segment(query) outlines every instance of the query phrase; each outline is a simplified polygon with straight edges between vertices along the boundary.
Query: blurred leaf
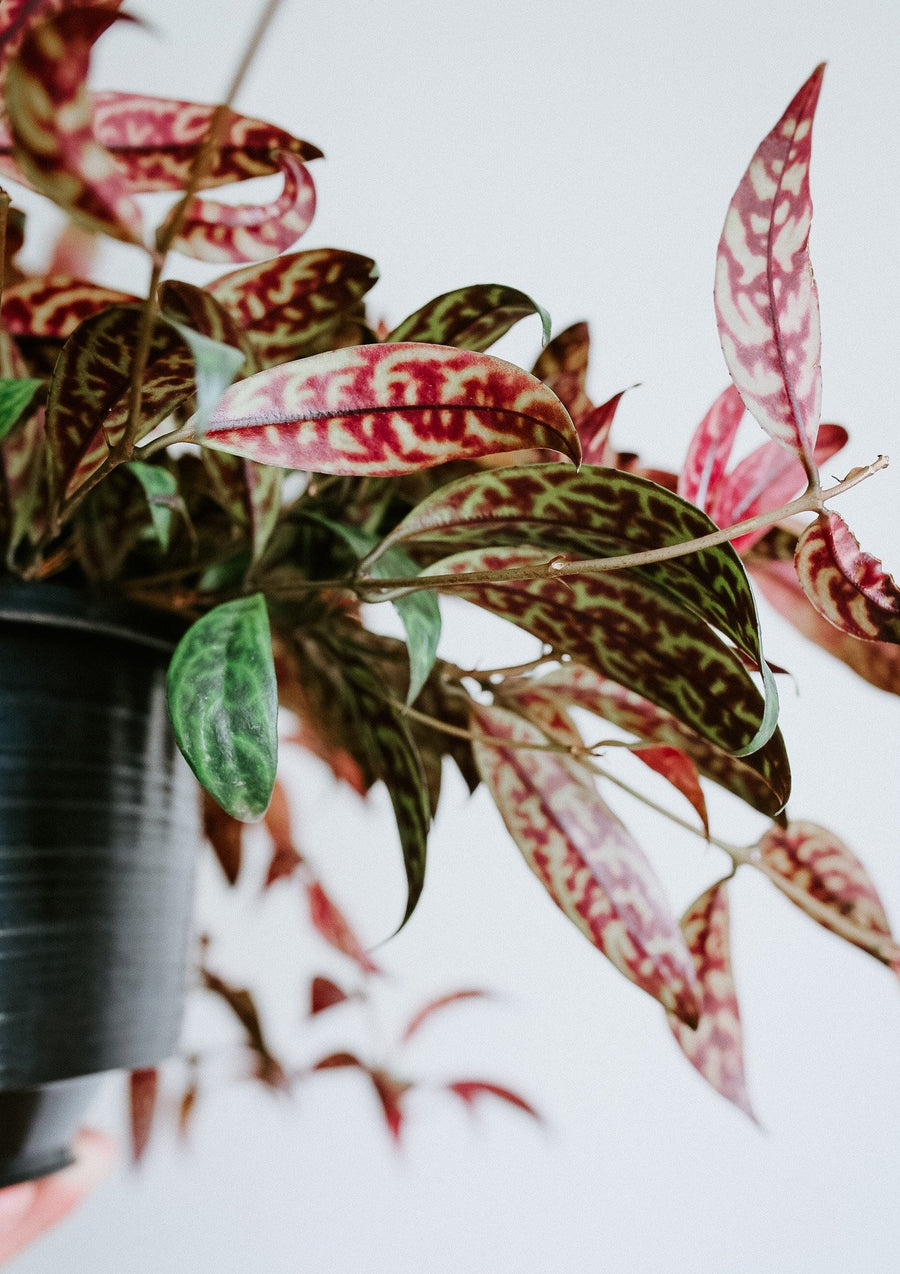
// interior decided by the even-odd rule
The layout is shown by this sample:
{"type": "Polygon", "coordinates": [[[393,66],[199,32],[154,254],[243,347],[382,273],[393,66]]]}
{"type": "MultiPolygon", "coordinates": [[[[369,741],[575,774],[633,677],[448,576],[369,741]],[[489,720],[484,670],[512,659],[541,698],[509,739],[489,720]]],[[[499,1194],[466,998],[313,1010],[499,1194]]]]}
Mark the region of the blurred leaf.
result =
{"type": "Polygon", "coordinates": [[[358,938],[343,914],[318,881],[313,880],[307,883],[307,893],[312,923],[319,934],[333,947],[349,957],[367,974],[376,974],[380,971],[358,938]]]}
{"type": "Polygon", "coordinates": [[[224,1002],[243,1028],[247,1045],[256,1059],[255,1076],[271,1087],[284,1088],[287,1082],[283,1067],[270,1049],[264,1034],[258,1010],[252,995],[248,990],[234,986],[207,968],[202,967],[200,971],[201,985],[224,1002]]]}
{"type": "Polygon", "coordinates": [[[221,808],[207,792],[203,790],[203,833],[213,849],[229,884],[235,885],[241,868],[244,824],[221,808]]]}
{"type": "Polygon", "coordinates": [[[609,443],[609,435],[617,410],[625,391],[623,390],[604,403],[590,410],[578,422],[577,428],[582,447],[583,462],[587,465],[607,465],[614,466],[615,455],[609,443]]]}
{"type": "Polygon", "coordinates": [[[719,882],[695,901],[682,918],[681,926],[695,962],[700,992],[700,1019],[695,1029],[689,1028],[671,1013],[667,1015],[670,1028],[687,1059],[711,1086],[755,1122],[756,1118],[749,1101],[744,1073],[743,1036],[731,962],[728,900],[725,882],[719,882]]]}
{"type": "Polygon", "coordinates": [[[589,331],[587,323],[577,323],[553,338],[545,348],[532,369],[532,374],[550,388],[563,403],[573,420],[578,424],[594,406],[586,391],[586,382],[590,345],[589,331]]]}
{"type": "Polygon", "coordinates": [[[134,475],[140,484],[147,498],[154,530],[163,552],[168,552],[173,512],[178,503],[177,480],[174,474],[163,466],[140,461],[133,461],[126,466],[127,470],[134,475]]]}
{"type": "Polygon", "coordinates": [[[797,542],[795,564],[801,587],[811,603],[822,616],[838,628],[856,638],[900,643],[900,590],[891,576],[884,571],[880,561],[863,551],[847,525],[839,515],[830,512],[821,514],[801,534],[797,542]]]}
{"type": "Polygon", "coordinates": [[[655,772],[661,775],[685,797],[695,810],[700,818],[705,835],[709,838],[709,822],[705,799],[699,781],[696,767],[691,758],[678,748],[669,746],[638,747],[633,750],[633,755],[655,772]]]}
{"type": "Polygon", "coordinates": [[[217,606],[196,622],[183,637],[172,658],[167,679],[169,709],[178,745],[202,786],[233,816],[249,822],[261,817],[269,803],[275,779],[277,756],[277,693],[266,604],[261,593],[217,606]]]}
{"type": "Polygon", "coordinates": [[[246,361],[246,357],[243,351],[210,338],[168,317],[167,321],[176,329],[193,354],[196,409],[193,418],[195,432],[201,439],[206,425],[222,396],[246,361]]]}
{"type": "Polygon", "coordinates": [[[448,462],[533,445],[551,447],[578,460],[579,450],[572,423],[558,402],[524,371],[491,356],[426,344],[355,346],[265,370],[234,385],[218,405],[203,440],[205,444],[264,463],[319,472],[358,475],[397,475],[448,462]]]}
{"type": "Polygon", "coordinates": [[[427,1003],[415,1013],[408,1023],[401,1036],[403,1042],[407,1041],[436,1013],[461,1001],[486,997],[487,993],[478,989],[465,989],[442,996],[427,1003]]]}
{"type": "Polygon", "coordinates": [[[534,314],[541,318],[544,345],[549,340],[551,324],[549,315],[527,295],[515,289],[497,284],[480,284],[457,289],[438,296],[404,320],[386,339],[390,342],[426,342],[479,352],[485,351],[522,319],[534,314]]]}
{"type": "Polygon", "coordinates": [[[136,1164],[141,1161],[149,1141],[157,1102],[159,1083],[159,1076],[157,1068],[139,1068],[131,1071],[129,1077],[129,1098],[132,1162],[136,1164]]]}
{"type": "Polygon", "coordinates": [[[340,1003],[346,1002],[350,997],[339,985],[330,979],[321,975],[313,978],[310,988],[310,1015],[314,1016],[340,1003]]]}
{"type": "Polygon", "coordinates": [[[481,1096],[490,1096],[513,1106],[527,1114],[538,1122],[543,1122],[540,1113],[521,1096],[509,1089],[487,1081],[473,1080],[461,1080],[447,1083],[444,1088],[460,1097],[468,1107],[472,1107],[481,1096]]]}
{"type": "Polygon", "coordinates": [[[2,378],[0,382],[0,441],[7,436],[31,409],[36,398],[43,387],[43,382],[35,379],[10,379],[2,378]]]}
{"type": "Polygon", "coordinates": [[[273,842],[273,850],[266,877],[264,888],[269,888],[275,881],[292,877],[304,861],[295,844],[289,805],[283,784],[276,779],[269,805],[264,816],[265,827],[273,842]]]}
{"type": "Polygon", "coordinates": [[[809,185],[812,127],[825,65],[819,65],[788,106],[782,118],[758,148],[732,200],[718,248],[715,290],[717,320],[725,361],[748,410],[777,442],[802,458],[811,468],[821,403],[820,330],[817,292],[807,248],[812,212],[809,185]]]}
{"type": "Polygon", "coordinates": [[[472,727],[482,736],[473,745],[477,763],[513,840],[556,904],[575,925],[626,977],[690,1024],[698,1018],[697,988],[692,959],[648,861],[626,830],[597,794],[589,771],[563,753],[540,750],[547,738],[538,728],[503,709],[472,704],[472,727]]]}

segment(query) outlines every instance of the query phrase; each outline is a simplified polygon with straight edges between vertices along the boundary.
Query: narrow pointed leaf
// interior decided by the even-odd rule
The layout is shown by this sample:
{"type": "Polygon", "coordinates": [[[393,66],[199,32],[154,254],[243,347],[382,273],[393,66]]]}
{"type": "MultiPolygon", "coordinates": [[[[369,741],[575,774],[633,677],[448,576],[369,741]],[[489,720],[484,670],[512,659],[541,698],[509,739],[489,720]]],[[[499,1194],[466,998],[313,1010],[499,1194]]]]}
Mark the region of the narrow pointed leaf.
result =
{"type": "Polygon", "coordinates": [[[132,1162],[138,1163],[142,1160],[148,1144],[153,1123],[157,1102],[159,1086],[159,1076],[157,1068],[139,1068],[131,1071],[129,1075],[129,1097],[132,1162]]]}
{"type": "Polygon", "coordinates": [[[521,369],[488,355],[423,344],[355,346],[265,370],[231,387],[213,414],[204,438],[205,444],[264,463],[328,473],[387,476],[412,472],[433,465],[531,446],[545,446],[578,460],[578,438],[566,411],[552,394],[521,369]]]}
{"type": "Polygon", "coordinates": [[[838,628],[856,638],[900,643],[900,591],[892,577],[883,570],[880,561],[862,550],[846,523],[836,513],[823,513],[805,529],[797,541],[795,564],[799,580],[804,592],[819,613],[838,628]]]}
{"type": "MultiPolygon", "coordinates": [[[[844,663],[865,680],[888,693],[900,694],[900,646],[880,641],[862,640],[840,630],[820,615],[807,598],[799,583],[793,563],[794,542],[797,537],[788,537],[788,561],[763,555],[760,545],[755,546],[747,564],[753,578],[764,598],[804,636],[844,663]]],[[[771,541],[766,537],[766,550],[771,541]]]]}
{"type": "Polygon", "coordinates": [[[609,435],[617,409],[625,392],[624,389],[602,404],[592,409],[579,420],[577,428],[582,447],[583,464],[588,465],[613,465],[615,454],[609,443],[609,435]]]}
{"type": "MultiPolygon", "coordinates": [[[[677,495],[630,473],[584,465],[578,472],[566,465],[541,465],[478,472],[445,485],[421,502],[383,542],[380,550],[401,545],[410,553],[422,548],[451,554],[455,549],[530,544],[546,549],[547,557],[565,553],[581,558],[611,557],[673,545],[706,535],[718,529],[706,515],[677,495]]],[[[723,545],[667,561],[633,569],[626,574],[717,627],[753,658],[760,660],[759,628],[754,599],[743,566],[729,545],[723,545]]]]}
{"type": "Polygon", "coordinates": [[[311,920],[318,933],[333,947],[349,957],[367,974],[377,974],[379,970],[358,938],[343,914],[318,881],[310,881],[307,886],[307,893],[311,920]]]}
{"type": "Polygon", "coordinates": [[[578,424],[594,406],[586,391],[586,382],[590,345],[588,325],[582,322],[569,327],[550,341],[533,367],[532,374],[548,386],[564,404],[573,420],[578,424]]]}
{"type": "Polygon", "coordinates": [[[129,462],[127,467],[140,484],[146,496],[155,533],[163,552],[168,551],[171,533],[173,515],[177,504],[177,480],[174,474],[163,466],[139,461],[129,462]]]}
{"type": "Polygon", "coordinates": [[[272,853],[263,888],[268,889],[278,880],[291,878],[303,866],[304,860],[295,843],[290,810],[284,786],[276,779],[269,804],[264,815],[264,824],[272,842],[272,853]]]}
{"type": "MultiPolygon", "coordinates": [[[[763,700],[739,658],[703,623],[659,594],[615,571],[604,575],[509,581],[446,589],[520,626],[552,647],[557,657],[564,653],[643,696],[719,747],[737,756],[751,746],[763,746],[772,733],[763,700]],[[703,680],[698,682],[698,667],[703,669],[703,680]]],[[[436,564],[422,574],[464,573],[543,561],[544,553],[524,549],[465,552],[436,564]]]]}
{"type": "Polygon", "coordinates": [[[337,249],[317,249],[283,256],[234,271],[208,283],[206,288],[242,327],[258,367],[264,368],[295,359],[314,341],[328,332],[340,318],[355,307],[377,279],[377,268],[370,258],[337,249]]]}
{"type": "Polygon", "coordinates": [[[179,334],[193,355],[196,408],[193,418],[196,433],[200,437],[216,406],[246,360],[244,351],[213,339],[170,318],[165,318],[179,334]]]}
{"type": "Polygon", "coordinates": [[[28,278],[4,288],[2,298],[2,317],[4,326],[11,334],[65,340],[83,320],[113,305],[137,303],[138,297],[84,280],[61,274],[28,278]]]}
{"type": "Polygon", "coordinates": [[[445,1085],[446,1089],[462,1099],[466,1106],[471,1107],[482,1097],[493,1097],[522,1111],[538,1122],[543,1122],[540,1114],[534,1107],[518,1094],[507,1088],[488,1081],[474,1080],[451,1081],[445,1085]]]}
{"type": "Polygon", "coordinates": [[[698,1014],[697,989],[692,959],[650,866],[639,847],[597,794],[588,772],[565,755],[521,746],[545,743],[545,735],[533,725],[503,709],[472,704],[473,729],[481,736],[474,744],[476,760],[512,838],[556,904],[575,925],[628,978],[684,1020],[695,1024],[698,1014]]]}
{"type": "MultiPolygon", "coordinates": [[[[847,919],[864,931],[891,939],[892,934],[882,902],[863,865],[841,839],[824,827],[811,822],[796,821],[783,828],[773,828],[760,840],[759,855],[766,867],[789,881],[834,912],[836,918],[847,919]]],[[[825,928],[832,928],[827,919],[814,916],[825,928]]]]}
{"type": "Polygon", "coordinates": [[[730,385],[716,399],[693,434],[678,481],[678,494],[703,509],[708,509],[709,492],[716,490],[725,473],[735,439],[745,410],[743,401],[735,385],[730,385]]]}
{"type": "Polygon", "coordinates": [[[283,189],[277,199],[265,205],[235,205],[198,197],[191,202],[172,245],[175,250],[201,261],[220,263],[267,260],[290,247],[305,233],[312,221],[316,205],[315,185],[304,163],[288,150],[279,154],[279,166],[283,179],[283,189]]]}
{"type": "Polygon", "coordinates": [[[476,989],[467,989],[454,992],[431,1001],[417,1011],[408,1023],[401,1036],[401,1041],[406,1042],[435,1014],[462,1001],[485,997],[486,992],[476,989]]]}
{"type": "Polygon", "coordinates": [[[503,700],[512,700],[528,716],[535,702],[577,706],[652,744],[677,749],[690,757],[700,772],[763,813],[774,817],[784,806],[790,793],[790,772],[782,738],[778,731],[765,747],[745,758],[736,757],[710,743],[674,717],[642,696],[582,665],[570,661],[542,677],[505,681],[502,688],[503,700]]]}
{"type": "Polygon", "coordinates": [[[45,383],[40,380],[27,378],[21,379],[2,378],[0,382],[0,440],[4,439],[30,411],[45,383]]]}
{"type": "Polygon", "coordinates": [[[142,243],[142,217],[113,158],[94,137],[91,100],[86,85],[93,44],[113,22],[126,16],[101,8],[68,8],[29,30],[6,74],[6,100],[16,162],[32,185],[82,223],[128,242],[142,243]]]}
{"type": "Polygon", "coordinates": [[[313,978],[310,988],[310,1016],[314,1016],[338,1004],[347,1002],[350,997],[339,985],[329,978],[320,975],[313,978]]]}
{"type": "Polygon", "coordinates": [[[695,962],[700,992],[700,1019],[695,1029],[691,1029],[672,1014],[667,1015],[670,1028],[687,1059],[711,1086],[755,1122],[756,1118],[749,1100],[744,1071],[743,1036],[731,962],[729,911],[726,884],[722,882],[705,893],[687,910],[680,923],[695,962]]]}
{"type": "Polygon", "coordinates": [[[229,814],[215,802],[208,792],[203,791],[203,832],[213,849],[228,883],[233,886],[238,879],[242,861],[244,824],[229,814]]]}
{"type": "Polygon", "coordinates": [[[275,779],[277,756],[277,695],[268,619],[264,597],[258,594],[218,606],[196,622],[182,639],[173,655],[168,674],[168,705],[178,745],[202,786],[232,816],[249,822],[262,816],[269,802],[275,779]]]}
{"type": "Polygon", "coordinates": [[[442,294],[408,317],[386,337],[389,342],[426,342],[479,352],[485,351],[523,318],[536,314],[541,318],[544,345],[550,338],[550,316],[527,295],[515,289],[496,283],[469,286],[442,294]]]}
{"type": "Polygon", "coordinates": [[[812,214],[809,179],[813,119],[824,73],[823,64],[814,71],[755,154],[730,204],[718,250],[715,289],[717,323],[727,366],[749,411],[773,438],[811,465],[821,405],[820,337],[818,297],[807,247],[812,214]]]}
{"type": "Polygon", "coordinates": [[[272,1087],[282,1089],[286,1086],[285,1072],[272,1051],[264,1033],[258,1008],[252,995],[248,990],[233,985],[207,968],[200,968],[201,986],[221,1000],[229,1009],[243,1029],[247,1045],[255,1056],[255,1077],[272,1087]]]}
{"type": "Polygon", "coordinates": [[[705,799],[699,781],[696,765],[684,752],[677,748],[668,746],[634,748],[633,755],[649,768],[663,777],[684,796],[698,814],[705,834],[709,837],[709,822],[705,799]]]}

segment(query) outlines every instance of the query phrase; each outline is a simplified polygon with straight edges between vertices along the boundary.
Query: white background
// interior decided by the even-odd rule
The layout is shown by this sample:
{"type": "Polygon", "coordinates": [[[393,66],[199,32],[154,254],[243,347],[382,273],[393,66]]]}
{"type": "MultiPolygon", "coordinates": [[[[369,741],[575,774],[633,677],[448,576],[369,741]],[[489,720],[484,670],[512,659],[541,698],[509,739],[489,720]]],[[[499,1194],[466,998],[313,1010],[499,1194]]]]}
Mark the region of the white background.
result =
{"type": "MultiPolygon", "coordinates": [[[[463,985],[492,987],[496,1003],[460,1007],[422,1033],[406,1069],[438,1080],[471,1074],[516,1086],[546,1113],[546,1131],[502,1107],[483,1108],[476,1120],[436,1091],[413,1096],[405,1146],[395,1154],[361,1076],[322,1076],[290,1103],[244,1085],[223,1086],[202,1100],[188,1149],[160,1134],[139,1174],[121,1168],[73,1219],[12,1265],[20,1274],[55,1271],[329,1274],[537,1274],[580,1267],[613,1272],[895,1271],[899,1261],[900,993],[886,969],[824,933],[758,880],[740,877],[734,891],[734,940],[751,1090],[764,1133],[706,1088],[674,1048],[657,1005],[625,983],[555,910],[524,866],[482,792],[471,801],[449,772],[423,902],[407,930],[380,954],[394,975],[378,997],[376,1034],[388,1039],[419,999],[463,985]]],[[[597,401],[632,383],[616,424],[618,446],[676,467],[696,422],[726,381],[710,302],[714,253],[726,206],[753,150],[817,62],[830,59],[814,134],[812,251],[824,316],[824,418],[848,425],[852,440],[835,473],[897,449],[899,14],[895,1],[660,4],[639,0],[426,4],[287,0],[237,104],[320,144],[318,218],[301,246],[339,246],[372,255],[382,267],[371,310],[394,322],[447,288],[488,281],[519,286],[549,308],[557,328],[588,318],[596,352],[590,387],[597,401]]],[[[831,825],[863,856],[891,914],[900,921],[896,704],[805,643],[766,609],[767,654],[796,675],[798,694],[783,681],[783,727],[796,771],[791,813],[831,825]]],[[[302,1018],[306,979],[315,971],[351,976],[307,935],[296,895],[286,886],[259,904],[253,862],[244,889],[226,899],[204,869],[203,924],[216,930],[216,966],[259,991],[275,1038],[302,1061],[333,1045],[365,1047],[372,1033],[343,1008],[307,1034],[302,1018]]],[[[215,101],[230,77],[256,6],[231,0],[159,0],[142,6],[158,33],[112,30],[97,55],[94,85],[215,101]]],[[[366,812],[317,768],[304,767],[295,786],[299,839],[370,942],[391,931],[401,907],[402,879],[386,801],[366,812]]],[[[651,854],[678,911],[723,869],[716,853],[621,800],[615,804],[651,854]]],[[[896,466],[842,502],[863,545],[898,567],[896,466]]],[[[449,611],[447,653],[489,666],[530,649],[522,636],[449,611]]],[[[713,803],[714,826],[725,838],[752,839],[761,824],[725,797],[713,803]]],[[[528,364],[538,349],[538,322],[528,321],[498,351],[528,364]]],[[[139,261],[125,248],[104,259],[104,279],[140,285],[139,261]]],[[[95,1118],[118,1129],[116,1081],[95,1118]]],[[[193,1023],[227,1035],[227,1023],[208,1009],[193,1023]]]]}

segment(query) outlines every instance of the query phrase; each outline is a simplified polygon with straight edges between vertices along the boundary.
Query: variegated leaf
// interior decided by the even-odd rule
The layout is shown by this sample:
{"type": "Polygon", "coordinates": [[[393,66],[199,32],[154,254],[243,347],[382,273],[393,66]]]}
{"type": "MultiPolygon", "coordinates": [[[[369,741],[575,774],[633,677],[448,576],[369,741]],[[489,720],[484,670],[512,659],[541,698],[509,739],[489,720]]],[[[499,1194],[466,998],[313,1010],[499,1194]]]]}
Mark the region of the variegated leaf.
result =
{"type": "Polygon", "coordinates": [[[667,1015],[670,1028],[687,1059],[712,1087],[756,1122],[747,1091],[744,1069],[743,1036],[731,962],[728,896],[725,882],[721,882],[699,897],[682,917],[681,926],[695,963],[700,992],[700,1017],[696,1028],[691,1029],[671,1013],[667,1015]]]}
{"type": "MultiPolygon", "coordinates": [[[[620,683],[667,711],[706,740],[735,755],[763,746],[773,732],[766,723],[764,702],[739,658],[700,620],[623,571],[596,576],[574,575],[563,578],[503,581],[448,588],[448,593],[465,598],[521,627],[552,647],[557,656],[565,654],[620,683]]],[[[539,562],[545,556],[535,549],[476,550],[443,560],[422,574],[460,574],[539,562]]]]}
{"type": "MultiPolygon", "coordinates": [[[[771,828],[759,843],[760,861],[772,872],[785,879],[833,912],[837,919],[844,918],[863,931],[891,939],[891,930],[881,900],[862,864],[840,838],[822,826],[807,821],[796,821],[783,828],[771,828]]],[[[815,919],[826,928],[833,928],[826,917],[815,915],[815,919]]],[[[892,959],[885,955],[885,963],[893,964],[892,959]]]]}
{"type": "MultiPolygon", "coordinates": [[[[48,399],[47,432],[56,476],[63,490],[75,490],[104,462],[110,448],[122,439],[128,418],[132,365],[141,322],[141,308],[113,306],[82,322],[63,347],[51,380],[48,399]]],[[[193,394],[194,386],[194,359],[186,343],[169,322],[156,323],[142,386],[139,438],[148,432],[193,394]]]]}
{"type": "Polygon", "coordinates": [[[587,465],[607,465],[615,467],[615,454],[609,442],[609,435],[617,410],[625,391],[621,391],[610,399],[589,411],[579,419],[577,427],[582,447],[583,462],[587,465]]]}
{"type": "Polygon", "coordinates": [[[766,600],[800,632],[875,686],[892,694],[900,694],[900,646],[881,641],[861,640],[836,628],[816,611],[801,588],[793,564],[796,535],[784,535],[780,530],[766,536],[762,542],[754,546],[747,565],[753,579],[766,600]],[[782,539],[786,558],[779,556],[782,539]]]}
{"type": "Polygon", "coordinates": [[[560,402],[533,378],[513,365],[488,355],[423,344],[355,346],[272,368],[245,379],[228,391],[211,418],[203,440],[206,445],[262,462],[297,469],[363,476],[408,473],[442,463],[535,445],[553,448],[577,461],[580,453],[573,425],[560,402]]]}
{"type": "MultiPolygon", "coordinates": [[[[58,12],[68,4],[70,0],[0,0],[0,96],[3,96],[6,68],[18,50],[29,28],[48,16],[58,12]]],[[[79,7],[96,7],[115,10],[120,8],[122,0],[79,0],[79,7]]]]}
{"type": "Polygon", "coordinates": [[[36,544],[45,528],[49,496],[47,465],[47,444],[44,409],[40,409],[25,419],[24,423],[4,440],[0,449],[0,497],[4,504],[7,542],[6,553],[8,566],[15,561],[16,551],[21,544],[36,544]]]}
{"type": "Polygon", "coordinates": [[[796,454],[811,468],[821,405],[820,328],[817,291],[807,248],[812,212],[809,178],[813,118],[825,68],[820,64],[793,99],[782,118],[758,148],[732,200],[718,248],[715,289],[716,315],[725,359],[733,379],[749,411],[776,441],[796,454]]]}
{"type": "Polygon", "coordinates": [[[483,284],[470,286],[442,294],[408,317],[385,338],[390,342],[426,342],[479,352],[485,351],[523,318],[536,314],[541,318],[544,344],[550,338],[550,316],[527,295],[515,289],[497,284],[483,284]]]}
{"type": "Polygon", "coordinates": [[[150,514],[146,496],[124,467],[111,473],[91,491],[77,512],[73,527],[73,546],[79,567],[89,582],[108,584],[121,575],[125,561],[147,530],[150,514]]]}
{"type": "Polygon", "coordinates": [[[356,306],[377,279],[377,270],[371,258],[336,249],[317,249],[280,257],[231,272],[207,284],[206,288],[242,328],[258,367],[263,368],[295,359],[317,338],[330,330],[338,319],[356,306]]]}
{"type": "Polygon", "coordinates": [[[743,400],[734,385],[730,385],[715,400],[693,434],[678,480],[678,494],[703,509],[708,509],[708,494],[717,488],[726,471],[734,442],[745,410],[743,400]]]}
{"type": "Polygon", "coordinates": [[[738,758],[710,743],[670,714],[640,695],[584,666],[568,661],[543,676],[505,680],[500,691],[503,701],[514,703],[529,716],[537,703],[557,706],[572,705],[589,711],[627,732],[654,745],[674,749],[689,756],[700,772],[763,813],[773,817],[785,806],[790,790],[790,771],[782,737],[778,730],[763,748],[744,758],[738,758]]]}
{"type": "Polygon", "coordinates": [[[80,222],[127,242],[142,243],[142,217],[112,156],[94,137],[92,104],[86,85],[93,44],[113,22],[125,16],[107,8],[67,8],[28,30],[6,74],[6,101],[16,163],[31,184],[80,222]]]}
{"type": "Polygon", "coordinates": [[[798,578],[805,594],[819,613],[838,628],[856,638],[900,643],[900,590],[878,560],[862,550],[846,523],[836,513],[822,513],[802,533],[797,542],[795,561],[798,578]]]}
{"type": "Polygon", "coordinates": [[[235,205],[198,197],[191,202],[172,243],[173,248],[190,257],[207,262],[224,263],[267,260],[290,247],[305,233],[312,221],[316,205],[316,188],[305,164],[288,150],[279,154],[279,166],[284,183],[282,192],[276,200],[264,205],[243,204],[235,205]]]}
{"type": "Polygon", "coordinates": [[[61,274],[28,278],[4,288],[2,299],[2,320],[7,331],[16,336],[67,339],[83,320],[111,306],[138,303],[138,297],[84,280],[61,274]]]}
{"type": "Polygon", "coordinates": [[[532,370],[532,374],[550,388],[564,404],[573,420],[578,424],[594,406],[586,391],[586,382],[590,344],[588,325],[582,321],[570,327],[552,339],[539,357],[532,370]]]}
{"type": "MultiPolygon", "coordinates": [[[[455,549],[530,544],[542,547],[548,556],[565,553],[581,558],[613,557],[673,545],[715,532],[715,524],[692,504],[650,482],[632,474],[585,465],[577,472],[565,465],[541,465],[478,472],[445,485],[419,504],[382,543],[382,550],[394,546],[452,553],[455,549]]],[[[628,576],[720,629],[751,657],[760,659],[759,629],[754,600],[743,566],[728,544],[630,570],[628,576]]]]}
{"type": "Polygon", "coordinates": [[[266,605],[261,593],[219,605],[196,622],[183,637],[172,658],[167,677],[167,700],[177,743],[200,783],[229,814],[248,822],[262,817],[271,797],[277,762],[277,694],[266,605]]]}
{"type": "Polygon", "coordinates": [[[695,1025],[698,1018],[698,992],[692,959],[650,866],[639,847],[597,794],[587,771],[562,753],[539,750],[546,737],[534,726],[504,709],[472,704],[472,723],[479,736],[474,745],[476,760],[510,834],[530,866],[561,910],[598,949],[630,980],[684,1020],[695,1025]]]}
{"type": "MultiPolygon", "coordinates": [[[[719,526],[730,525],[768,510],[776,509],[801,493],[807,485],[807,476],[799,459],[772,441],[765,443],[738,463],[710,492],[706,510],[719,526]]],[[[814,450],[814,458],[817,465],[822,465],[846,445],[848,433],[840,426],[824,423],[819,429],[814,450]]],[[[741,556],[768,531],[763,527],[734,538],[730,543],[741,556]]]]}

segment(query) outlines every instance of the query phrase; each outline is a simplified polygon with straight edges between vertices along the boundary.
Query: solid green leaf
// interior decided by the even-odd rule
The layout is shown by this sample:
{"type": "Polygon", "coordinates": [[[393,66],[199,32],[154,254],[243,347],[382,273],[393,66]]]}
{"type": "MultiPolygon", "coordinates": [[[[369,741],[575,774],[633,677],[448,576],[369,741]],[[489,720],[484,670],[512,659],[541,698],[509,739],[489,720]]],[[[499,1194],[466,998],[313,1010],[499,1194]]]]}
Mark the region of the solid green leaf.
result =
{"type": "Polygon", "coordinates": [[[170,325],[176,329],[191,351],[194,359],[196,398],[196,411],[192,419],[195,435],[201,437],[214,410],[225,392],[246,360],[245,353],[234,346],[212,339],[173,319],[163,316],[170,325]]]}
{"type": "Polygon", "coordinates": [[[139,482],[147,498],[154,531],[163,551],[167,551],[170,540],[173,514],[177,501],[177,480],[174,474],[162,466],[140,461],[132,461],[126,467],[139,482]]]}
{"type": "Polygon", "coordinates": [[[44,383],[37,379],[19,379],[1,378],[0,383],[0,440],[10,433],[28,411],[44,383]]]}
{"type": "Polygon", "coordinates": [[[257,819],[266,811],[274,785],[277,761],[277,689],[267,609],[262,593],[216,606],[193,625],[179,643],[169,667],[167,690],[169,711],[179,747],[202,786],[229,813],[245,822],[257,819]]]}

